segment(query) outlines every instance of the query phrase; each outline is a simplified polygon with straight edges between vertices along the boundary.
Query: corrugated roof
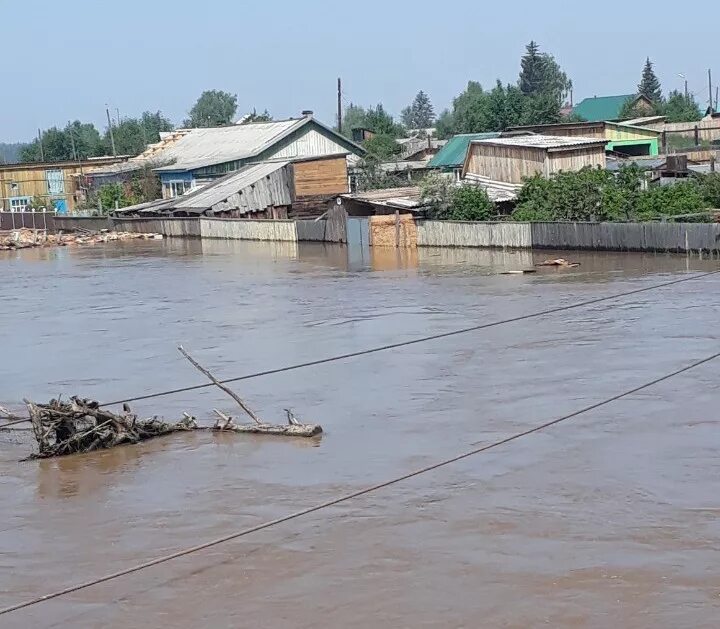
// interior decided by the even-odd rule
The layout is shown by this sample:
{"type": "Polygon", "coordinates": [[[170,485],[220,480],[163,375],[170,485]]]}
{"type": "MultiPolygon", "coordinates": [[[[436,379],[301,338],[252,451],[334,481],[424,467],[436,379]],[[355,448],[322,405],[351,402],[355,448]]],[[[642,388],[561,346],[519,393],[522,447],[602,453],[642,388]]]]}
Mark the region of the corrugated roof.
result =
{"type": "Polygon", "coordinates": [[[465,134],[457,135],[453,136],[437,154],[432,158],[428,164],[428,168],[458,168],[463,166],[469,144],[475,140],[481,140],[500,137],[500,132],[485,132],[487,133],[465,134]]]}
{"type": "Polygon", "coordinates": [[[234,194],[254,184],[274,172],[287,166],[290,161],[278,161],[276,162],[265,162],[247,166],[208,185],[195,192],[176,198],[171,206],[173,210],[189,210],[193,209],[203,211],[226,200],[234,194]]]}
{"type": "Polygon", "coordinates": [[[134,171],[149,166],[158,171],[186,171],[223,163],[254,158],[278,142],[310,122],[336,137],[339,144],[358,155],[366,153],[363,148],[341,136],[325,125],[309,116],[303,118],[280,121],[235,125],[213,128],[183,129],[164,134],[160,142],[150,145],[144,153],[115,168],[95,169],[92,174],[103,175],[134,171]]]}
{"type": "Polygon", "coordinates": [[[358,193],[339,195],[343,198],[350,199],[375,205],[391,207],[401,209],[416,209],[421,207],[421,195],[419,187],[416,186],[412,187],[408,187],[374,190],[358,193]]]}
{"type": "Polygon", "coordinates": [[[524,135],[519,136],[473,141],[472,144],[481,145],[506,146],[535,148],[553,150],[560,150],[566,148],[572,148],[580,146],[585,146],[598,145],[605,146],[607,141],[603,138],[568,137],[564,136],[536,135],[524,135]]]}
{"type": "Polygon", "coordinates": [[[280,140],[308,123],[312,118],[302,118],[277,122],[253,123],[215,128],[194,129],[163,152],[163,160],[172,160],[172,164],[158,168],[157,171],[190,170],[227,162],[251,158],[259,154],[280,140]]]}
{"type": "Polygon", "coordinates": [[[493,180],[487,177],[468,173],[463,181],[465,181],[478,186],[484,189],[492,202],[506,202],[515,200],[522,188],[522,184],[514,184],[493,180]]]}
{"type": "Polygon", "coordinates": [[[628,100],[638,98],[637,94],[598,97],[586,98],[573,108],[573,113],[587,121],[592,122],[619,119],[621,111],[624,105],[628,100]]]}

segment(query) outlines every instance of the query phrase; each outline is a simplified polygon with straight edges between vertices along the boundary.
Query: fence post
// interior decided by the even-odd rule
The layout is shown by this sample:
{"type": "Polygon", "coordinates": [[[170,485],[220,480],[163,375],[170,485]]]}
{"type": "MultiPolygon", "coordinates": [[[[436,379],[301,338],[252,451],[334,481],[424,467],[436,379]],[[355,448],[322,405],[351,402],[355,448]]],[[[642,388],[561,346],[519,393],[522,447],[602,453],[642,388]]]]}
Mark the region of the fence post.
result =
{"type": "Polygon", "coordinates": [[[700,138],[699,129],[698,125],[695,125],[694,129],[695,147],[699,147],[700,145],[700,138]]]}
{"type": "Polygon", "coordinates": [[[399,210],[396,209],[395,214],[395,247],[399,249],[400,233],[400,217],[399,210]]]}
{"type": "Polygon", "coordinates": [[[661,137],[662,150],[663,154],[667,154],[667,131],[663,129],[661,137]]]}

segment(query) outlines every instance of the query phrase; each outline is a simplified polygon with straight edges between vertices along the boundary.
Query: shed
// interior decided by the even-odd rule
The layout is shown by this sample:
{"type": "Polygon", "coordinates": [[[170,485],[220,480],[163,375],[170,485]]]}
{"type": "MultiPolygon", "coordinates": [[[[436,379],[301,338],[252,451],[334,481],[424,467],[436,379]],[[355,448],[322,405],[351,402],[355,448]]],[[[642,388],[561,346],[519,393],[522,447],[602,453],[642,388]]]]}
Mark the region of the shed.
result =
{"type": "Polygon", "coordinates": [[[637,110],[641,111],[645,111],[649,114],[653,113],[653,104],[645,95],[631,94],[607,96],[587,98],[583,100],[574,107],[573,113],[583,119],[590,122],[613,120],[619,120],[623,107],[630,100],[637,110]]]}
{"type": "Polygon", "coordinates": [[[605,121],[566,123],[513,127],[508,129],[507,132],[515,133],[524,131],[544,135],[561,136],[568,137],[603,138],[607,141],[606,150],[632,156],[655,156],[659,154],[659,148],[661,133],[656,130],[626,123],[620,123],[605,121]]]}
{"type": "Polygon", "coordinates": [[[491,181],[518,184],[523,183],[524,178],[540,174],[547,177],[560,171],[576,171],[587,166],[605,168],[605,139],[539,135],[530,135],[475,141],[470,143],[463,169],[463,177],[473,175],[487,178],[491,181]]]}

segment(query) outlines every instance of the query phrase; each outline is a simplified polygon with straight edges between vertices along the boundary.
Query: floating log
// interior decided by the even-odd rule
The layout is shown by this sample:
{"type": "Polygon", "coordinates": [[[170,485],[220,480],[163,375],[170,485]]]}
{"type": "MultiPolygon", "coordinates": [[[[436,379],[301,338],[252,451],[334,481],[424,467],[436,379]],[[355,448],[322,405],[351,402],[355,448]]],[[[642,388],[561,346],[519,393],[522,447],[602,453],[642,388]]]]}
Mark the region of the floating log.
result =
{"type": "Polygon", "coordinates": [[[214,384],[233,399],[241,409],[253,419],[254,424],[248,424],[238,425],[234,423],[232,418],[219,411],[214,409],[219,418],[215,425],[214,429],[220,431],[227,431],[282,436],[305,437],[312,437],[324,432],[319,424],[303,424],[297,420],[291,410],[285,409],[287,416],[287,424],[278,425],[263,423],[239,395],[220,382],[209,370],[201,365],[185,350],[183,346],[179,346],[178,351],[197,369],[202,373],[214,384]]]}

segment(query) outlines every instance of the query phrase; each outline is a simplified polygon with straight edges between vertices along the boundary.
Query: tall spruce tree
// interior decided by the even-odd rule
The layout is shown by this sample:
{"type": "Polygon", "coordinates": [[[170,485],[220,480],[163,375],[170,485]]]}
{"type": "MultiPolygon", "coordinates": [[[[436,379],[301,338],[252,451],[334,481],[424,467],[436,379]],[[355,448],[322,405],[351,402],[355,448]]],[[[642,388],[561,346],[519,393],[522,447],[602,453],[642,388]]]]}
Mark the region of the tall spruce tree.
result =
{"type": "Polygon", "coordinates": [[[641,81],[638,86],[638,93],[645,96],[654,103],[658,103],[662,102],[662,91],[660,82],[654,71],[653,64],[648,56],[642,72],[642,76],[641,81]]]}
{"type": "Polygon", "coordinates": [[[545,75],[546,63],[543,55],[540,51],[540,47],[535,41],[531,41],[526,47],[526,52],[521,59],[521,70],[519,80],[519,86],[523,94],[527,96],[534,95],[542,91],[545,75]]]}
{"type": "Polygon", "coordinates": [[[429,97],[422,89],[415,97],[411,105],[402,110],[401,117],[402,122],[407,129],[424,129],[432,127],[436,119],[434,108],[429,97]]]}

